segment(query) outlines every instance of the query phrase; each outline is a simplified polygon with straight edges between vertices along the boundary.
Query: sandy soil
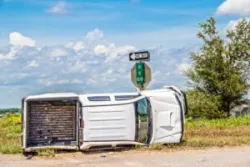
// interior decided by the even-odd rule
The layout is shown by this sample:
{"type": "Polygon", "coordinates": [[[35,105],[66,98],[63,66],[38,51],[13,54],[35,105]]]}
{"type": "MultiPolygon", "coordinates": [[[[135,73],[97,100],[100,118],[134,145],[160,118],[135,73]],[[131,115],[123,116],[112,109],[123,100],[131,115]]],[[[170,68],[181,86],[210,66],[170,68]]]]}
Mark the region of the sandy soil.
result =
{"type": "Polygon", "coordinates": [[[90,154],[76,153],[59,154],[52,158],[37,157],[33,157],[30,159],[21,155],[0,155],[0,167],[56,167],[88,167],[86,166],[95,167],[111,167],[115,166],[128,167],[154,167],[158,166],[171,167],[214,167],[236,167],[250,167],[250,147],[248,146],[246,147],[224,148],[215,148],[203,150],[187,150],[170,152],[154,151],[140,152],[136,151],[116,152],[110,152],[90,154]]]}

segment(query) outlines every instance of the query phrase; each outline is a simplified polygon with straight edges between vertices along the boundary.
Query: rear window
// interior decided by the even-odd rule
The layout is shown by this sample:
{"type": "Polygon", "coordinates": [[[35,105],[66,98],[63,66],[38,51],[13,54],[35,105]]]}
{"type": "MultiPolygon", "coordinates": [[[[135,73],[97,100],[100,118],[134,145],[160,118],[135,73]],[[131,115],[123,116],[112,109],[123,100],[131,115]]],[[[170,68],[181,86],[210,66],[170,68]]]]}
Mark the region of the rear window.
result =
{"type": "Polygon", "coordinates": [[[115,100],[117,101],[121,101],[133,99],[137,97],[138,97],[140,96],[136,96],[126,95],[128,96],[124,95],[120,95],[122,96],[115,96],[115,100]]]}
{"type": "Polygon", "coordinates": [[[111,100],[110,96],[92,96],[87,98],[89,99],[87,100],[92,101],[111,101],[111,100]]]}

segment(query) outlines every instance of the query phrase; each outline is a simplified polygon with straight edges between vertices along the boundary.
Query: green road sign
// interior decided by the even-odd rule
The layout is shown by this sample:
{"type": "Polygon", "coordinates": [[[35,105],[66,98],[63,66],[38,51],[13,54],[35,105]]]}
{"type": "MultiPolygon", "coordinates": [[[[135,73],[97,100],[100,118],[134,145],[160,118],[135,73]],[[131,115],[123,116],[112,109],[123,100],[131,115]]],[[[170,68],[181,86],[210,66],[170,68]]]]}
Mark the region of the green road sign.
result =
{"type": "Polygon", "coordinates": [[[136,63],[132,69],[131,70],[131,78],[132,82],[135,86],[141,90],[146,90],[147,88],[147,87],[151,81],[151,70],[149,66],[145,63],[136,63]]]}
{"type": "Polygon", "coordinates": [[[137,84],[144,84],[145,80],[145,76],[144,63],[136,63],[136,80],[137,84]]]}

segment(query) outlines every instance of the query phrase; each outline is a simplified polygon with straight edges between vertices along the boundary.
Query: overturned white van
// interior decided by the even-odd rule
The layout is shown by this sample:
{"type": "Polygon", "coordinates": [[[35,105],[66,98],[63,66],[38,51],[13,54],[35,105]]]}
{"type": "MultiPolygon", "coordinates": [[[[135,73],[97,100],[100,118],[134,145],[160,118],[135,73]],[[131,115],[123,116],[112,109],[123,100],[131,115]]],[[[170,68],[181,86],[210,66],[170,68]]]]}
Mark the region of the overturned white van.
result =
{"type": "Polygon", "coordinates": [[[22,146],[25,152],[33,151],[38,149],[49,148],[60,149],[83,150],[118,148],[136,145],[160,143],[166,144],[175,143],[180,143],[183,135],[185,114],[187,111],[187,101],[185,93],[180,91],[174,87],[164,87],[163,89],[155,90],[149,90],[133,93],[88,94],[82,94],[78,95],[73,93],[47,94],[25,97],[22,101],[22,146]]]}

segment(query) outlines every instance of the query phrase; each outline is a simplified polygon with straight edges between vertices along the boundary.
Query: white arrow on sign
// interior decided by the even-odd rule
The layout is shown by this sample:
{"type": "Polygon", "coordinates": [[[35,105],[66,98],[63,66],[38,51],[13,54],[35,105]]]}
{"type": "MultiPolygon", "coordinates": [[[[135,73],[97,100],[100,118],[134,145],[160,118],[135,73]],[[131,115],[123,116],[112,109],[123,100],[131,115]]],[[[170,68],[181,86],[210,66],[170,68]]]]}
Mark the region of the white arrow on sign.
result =
{"type": "Polygon", "coordinates": [[[134,52],[131,56],[131,59],[134,60],[135,60],[136,57],[134,52]]]}

